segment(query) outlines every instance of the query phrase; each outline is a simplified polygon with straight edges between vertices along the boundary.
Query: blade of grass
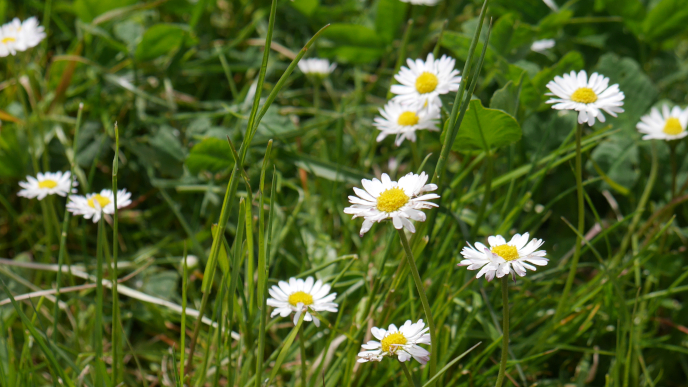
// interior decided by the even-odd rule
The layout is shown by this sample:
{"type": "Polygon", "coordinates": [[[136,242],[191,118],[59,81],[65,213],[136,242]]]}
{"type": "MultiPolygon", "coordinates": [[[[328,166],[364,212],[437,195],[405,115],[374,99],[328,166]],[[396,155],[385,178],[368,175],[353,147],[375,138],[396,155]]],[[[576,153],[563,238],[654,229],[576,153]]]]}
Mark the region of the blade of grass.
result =
{"type": "Polygon", "coordinates": [[[180,359],[179,363],[180,385],[179,387],[184,387],[185,378],[184,367],[185,349],[186,327],[186,317],[187,295],[188,268],[187,263],[187,245],[185,240],[184,244],[183,261],[182,286],[182,311],[181,315],[180,344],[180,359]]]}
{"type": "Polygon", "coordinates": [[[119,166],[118,162],[119,156],[119,134],[117,122],[114,123],[115,144],[115,153],[113,161],[112,174],[112,184],[114,211],[113,218],[113,232],[112,257],[113,267],[111,271],[112,293],[112,336],[111,340],[112,352],[112,381],[113,385],[117,385],[120,378],[119,374],[121,369],[123,369],[123,361],[121,344],[121,318],[119,302],[119,297],[117,289],[118,283],[117,279],[118,273],[118,249],[119,243],[117,242],[119,238],[118,229],[118,205],[117,201],[118,191],[118,172],[119,166]]]}
{"type": "Polygon", "coordinates": [[[96,387],[101,387],[106,386],[106,375],[105,366],[103,358],[103,290],[102,282],[103,278],[103,263],[104,237],[104,214],[102,213],[98,222],[96,264],[96,279],[97,283],[96,290],[96,314],[93,327],[94,331],[95,364],[96,380],[96,387]]]}
{"type": "Polygon", "coordinates": [[[283,340],[282,348],[276,360],[270,376],[267,381],[266,385],[270,386],[270,384],[275,378],[280,369],[283,362],[293,342],[303,323],[306,313],[302,312],[299,318],[297,323],[284,341],[283,340]]]}

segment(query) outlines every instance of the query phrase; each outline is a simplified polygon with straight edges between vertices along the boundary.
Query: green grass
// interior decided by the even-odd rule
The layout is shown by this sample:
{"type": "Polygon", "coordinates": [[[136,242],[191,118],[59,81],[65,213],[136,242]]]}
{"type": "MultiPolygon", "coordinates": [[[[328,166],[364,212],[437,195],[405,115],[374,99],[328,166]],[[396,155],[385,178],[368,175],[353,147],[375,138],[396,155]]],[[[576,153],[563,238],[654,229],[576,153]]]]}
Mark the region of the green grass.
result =
{"type": "Polygon", "coordinates": [[[503,386],[688,386],[688,316],[683,307],[688,289],[688,173],[686,141],[643,141],[634,125],[655,105],[688,105],[688,15],[680,0],[632,1],[586,0],[558,1],[556,12],[540,0],[442,1],[435,7],[405,5],[398,0],[190,1],[0,0],[0,22],[37,15],[49,37],[33,49],[0,60],[0,386],[264,386],[346,387],[403,386],[489,386],[498,383],[501,359],[505,365],[503,386]],[[464,78],[459,91],[442,95],[441,132],[421,131],[416,142],[377,141],[373,120],[389,97],[395,74],[408,58],[424,58],[431,52],[453,56],[464,78]],[[388,173],[394,179],[421,170],[431,175],[441,197],[414,234],[398,234],[389,223],[377,224],[360,238],[361,220],[342,213],[360,180],[388,173]],[[580,69],[605,74],[625,92],[624,114],[578,131],[575,114],[555,112],[546,102],[546,85],[554,76],[580,69]],[[526,232],[544,240],[550,264],[514,281],[486,281],[458,264],[465,243],[526,232]],[[118,188],[132,192],[133,204],[98,223],[65,212],[65,197],[51,196],[41,202],[18,197],[19,181],[38,172],[71,170],[80,194],[118,188]],[[370,328],[429,318],[434,318],[432,357],[427,366],[391,360],[357,364],[361,344],[371,339],[370,328]],[[340,312],[320,314],[322,325],[271,316],[267,289],[281,280],[311,275],[333,285],[340,312]],[[339,63],[332,75],[316,82],[296,69],[299,59],[323,57],[339,63]],[[509,351],[502,352],[503,286],[509,283],[509,351]],[[557,45],[543,54],[529,50],[532,42],[554,38],[557,45]],[[488,114],[502,124],[481,127],[488,114]]]}

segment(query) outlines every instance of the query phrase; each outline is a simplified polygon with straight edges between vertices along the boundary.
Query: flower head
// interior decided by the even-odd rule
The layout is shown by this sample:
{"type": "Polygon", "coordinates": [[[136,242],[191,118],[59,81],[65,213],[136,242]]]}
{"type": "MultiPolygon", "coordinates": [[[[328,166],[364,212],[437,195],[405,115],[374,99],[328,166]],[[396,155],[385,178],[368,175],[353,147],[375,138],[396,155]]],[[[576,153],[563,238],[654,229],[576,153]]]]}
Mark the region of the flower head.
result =
{"type": "Polygon", "coordinates": [[[358,354],[358,362],[361,363],[372,361],[380,361],[387,356],[397,356],[400,362],[405,362],[413,358],[423,365],[429,361],[430,353],[425,349],[417,344],[424,344],[431,345],[431,340],[430,336],[427,332],[430,328],[426,328],[422,319],[416,323],[412,323],[409,319],[399,329],[392,323],[387,330],[381,328],[373,327],[371,330],[372,336],[381,341],[369,341],[361,347],[368,351],[363,351],[358,354]]]}
{"type": "Polygon", "coordinates": [[[286,317],[294,311],[294,324],[297,323],[302,313],[306,313],[303,321],[313,321],[317,328],[321,324],[317,318],[308,311],[321,312],[319,311],[338,312],[338,305],[334,303],[337,293],[330,293],[331,287],[327,284],[323,284],[321,280],[314,281],[313,277],[308,276],[305,281],[302,279],[290,278],[288,283],[280,280],[277,286],[273,286],[268,291],[271,297],[267,299],[267,305],[275,308],[271,315],[272,318],[278,314],[282,317],[286,317]]]}
{"type": "Polygon", "coordinates": [[[0,27],[0,57],[11,55],[16,55],[16,51],[23,51],[36,46],[47,36],[44,31],[44,27],[40,26],[38,21],[35,17],[31,17],[22,22],[16,18],[0,27]]]}
{"type": "Polygon", "coordinates": [[[420,109],[429,106],[441,107],[442,105],[439,95],[458,90],[461,79],[459,75],[459,71],[454,69],[455,63],[454,59],[444,55],[439,59],[434,59],[433,53],[429,53],[425,62],[420,59],[412,60],[407,58],[407,63],[408,67],[403,66],[395,77],[400,84],[391,86],[391,92],[398,95],[393,99],[402,104],[411,106],[416,109],[420,109]]]}
{"type": "MultiPolygon", "coordinates": [[[[69,192],[71,180],[71,175],[70,171],[64,172],[59,171],[57,172],[38,173],[36,177],[28,176],[26,177],[27,181],[22,181],[18,183],[23,189],[18,192],[18,196],[29,198],[36,198],[40,201],[48,195],[56,194],[65,197],[69,192]]],[[[78,185],[75,180],[74,186],[78,185]]]]}
{"type": "Polygon", "coordinates": [[[529,234],[515,234],[508,243],[501,235],[487,237],[490,248],[477,241],[474,246],[464,247],[461,252],[464,258],[458,266],[468,266],[469,270],[481,269],[475,277],[479,278],[484,275],[487,280],[491,281],[494,277],[501,278],[511,273],[513,278],[515,273],[522,277],[526,275],[526,269],[536,271],[536,267],[530,264],[541,266],[547,265],[546,251],[537,249],[545,242],[540,239],[533,239],[529,241],[529,234]]]}
{"type": "Polygon", "coordinates": [[[544,40],[539,40],[532,43],[531,48],[532,51],[539,52],[543,52],[549,49],[554,47],[556,43],[554,39],[542,39],[544,40]]]}
{"type": "Polygon", "coordinates": [[[381,132],[377,138],[378,142],[382,141],[387,135],[395,135],[395,145],[399,146],[406,138],[412,142],[416,141],[416,131],[426,129],[432,131],[438,131],[438,123],[440,116],[439,108],[433,105],[430,106],[426,109],[416,109],[409,106],[405,106],[394,100],[390,100],[380,112],[381,117],[375,117],[374,124],[381,132]]]}
{"type": "MultiPolygon", "coordinates": [[[[98,193],[91,193],[84,196],[71,196],[70,201],[67,205],[67,209],[75,215],[83,215],[85,219],[93,219],[94,223],[98,222],[101,216],[101,212],[107,214],[114,214],[115,210],[114,204],[115,198],[111,190],[105,189],[98,193]]],[[[117,191],[117,208],[119,209],[127,206],[131,204],[131,193],[127,192],[125,188],[117,191]]]]}
{"type": "Polygon", "coordinates": [[[624,93],[619,90],[618,83],[609,87],[609,78],[594,72],[588,80],[586,71],[577,72],[573,71],[569,74],[564,74],[563,77],[557,76],[546,85],[551,92],[546,94],[557,97],[549,99],[547,103],[555,104],[551,108],[559,110],[574,110],[579,112],[578,120],[580,124],[587,122],[590,126],[594,125],[596,118],[605,123],[605,117],[601,110],[615,117],[624,111],[621,107],[624,103],[624,93]]]}
{"type": "Polygon", "coordinates": [[[409,219],[425,222],[426,216],[421,210],[433,207],[438,207],[438,205],[427,200],[440,198],[438,194],[424,194],[437,189],[437,184],[426,184],[428,177],[424,171],[419,175],[410,173],[402,177],[398,182],[392,181],[388,175],[383,173],[380,180],[375,178],[372,180],[362,179],[364,190],[354,187],[354,191],[357,196],[349,196],[349,201],[353,205],[344,209],[344,213],[353,215],[353,218],[360,217],[365,218],[360,232],[361,236],[370,230],[374,222],[380,222],[386,219],[392,219],[394,227],[398,229],[404,228],[415,233],[415,228],[409,219]]]}
{"type": "Polygon", "coordinates": [[[336,62],[331,64],[327,59],[310,58],[308,59],[303,59],[298,62],[298,66],[301,71],[305,74],[309,76],[324,77],[332,73],[337,66],[336,62]]]}
{"type": "Polygon", "coordinates": [[[667,105],[663,105],[661,115],[657,108],[652,108],[650,114],[641,117],[640,121],[636,127],[641,133],[646,134],[643,137],[644,140],[658,139],[665,140],[677,140],[688,136],[688,108],[684,110],[675,105],[671,110],[667,105]]]}

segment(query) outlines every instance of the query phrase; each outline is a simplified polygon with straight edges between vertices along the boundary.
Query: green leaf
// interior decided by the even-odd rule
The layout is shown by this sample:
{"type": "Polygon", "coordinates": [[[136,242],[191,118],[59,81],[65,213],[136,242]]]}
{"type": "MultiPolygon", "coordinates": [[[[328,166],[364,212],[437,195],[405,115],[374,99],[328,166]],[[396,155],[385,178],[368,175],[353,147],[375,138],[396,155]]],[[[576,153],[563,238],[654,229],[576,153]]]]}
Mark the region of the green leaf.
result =
{"type": "Polygon", "coordinates": [[[194,146],[186,159],[185,163],[191,174],[196,175],[203,171],[213,173],[217,173],[225,171],[232,167],[234,164],[227,141],[212,137],[209,137],[194,146]]]}
{"type": "Polygon", "coordinates": [[[645,114],[654,102],[658,95],[658,91],[652,81],[645,73],[637,62],[630,58],[622,58],[614,54],[609,53],[602,56],[594,70],[610,79],[610,86],[618,82],[620,90],[625,93],[624,107],[625,112],[620,114],[613,122],[616,127],[622,127],[628,136],[636,133],[635,127],[641,116],[645,114]]]}
{"type": "Polygon", "coordinates": [[[510,115],[500,110],[484,108],[478,99],[471,101],[452,148],[457,151],[489,150],[505,146],[518,141],[522,134],[521,129],[517,121],[510,115]]]}
{"type": "Polygon", "coordinates": [[[657,41],[665,40],[681,33],[688,31],[688,5],[685,0],[661,0],[649,13],[643,22],[643,31],[647,39],[657,41]]]}
{"type": "Polygon", "coordinates": [[[363,64],[372,62],[380,58],[385,53],[386,42],[377,32],[367,27],[361,25],[347,24],[333,24],[322,33],[323,38],[329,40],[321,45],[319,49],[323,56],[336,58],[337,62],[357,64],[363,64]]]}
{"type": "Polygon", "coordinates": [[[303,14],[307,16],[311,16],[319,6],[319,0],[292,0],[289,4],[294,8],[303,14]]]}
{"type": "Polygon", "coordinates": [[[530,50],[530,46],[536,35],[535,29],[531,26],[518,20],[515,14],[507,14],[498,19],[493,28],[490,40],[490,46],[497,52],[506,57],[512,57],[518,55],[525,56],[530,50]]]}
{"type": "Polygon", "coordinates": [[[359,184],[362,179],[370,179],[370,176],[352,168],[337,164],[309,157],[303,154],[297,154],[289,152],[285,152],[286,159],[291,161],[298,167],[303,169],[307,172],[312,173],[317,176],[331,181],[344,182],[355,184],[359,184]]]}
{"type": "Polygon", "coordinates": [[[184,161],[185,157],[185,151],[178,137],[174,133],[174,128],[165,125],[160,127],[156,134],[150,138],[149,142],[153,147],[179,161],[184,161]]]}
{"type": "Polygon", "coordinates": [[[111,10],[128,6],[135,4],[138,0],[75,0],[72,7],[77,16],[85,23],[90,23],[96,17],[111,10]]]}
{"type": "Polygon", "coordinates": [[[407,4],[398,0],[379,0],[378,2],[375,23],[376,30],[385,41],[390,42],[395,38],[400,28],[400,26],[404,21],[407,9],[407,4]]]}
{"type": "Polygon", "coordinates": [[[637,168],[639,160],[639,152],[635,140],[637,134],[633,135],[629,135],[622,133],[616,133],[604,141],[595,148],[591,154],[591,163],[586,168],[591,171],[596,170],[605,182],[603,186],[612,188],[616,191],[627,196],[629,189],[635,185],[639,177],[639,169],[637,168]]]}
{"type": "MultiPolygon", "coordinates": [[[[442,37],[441,45],[451,51],[454,57],[462,61],[466,61],[471,43],[472,37],[453,31],[445,31],[442,37]]],[[[484,61],[487,63],[494,63],[499,58],[499,54],[489,45],[488,45],[484,61]]],[[[483,48],[483,43],[478,41],[476,48],[476,52],[481,52],[483,48]]]]}
{"type": "Polygon", "coordinates": [[[0,178],[23,178],[25,175],[25,171],[29,160],[28,145],[24,133],[15,125],[5,125],[0,132],[0,178]]]}
{"type": "Polygon", "coordinates": [[[136,59],[142,61],[152,60],[160,56],[165,55],[176,49],[183,43],[185,34],[187,33],[184,29],[177,25],[169,24],[157,24],[147,29],[136,49],[135,54],[136,59]]]}
{"type": "MultiPolygon", "coordinates": [[[[498,109],[503,111],[514,117],[517,115],[518,106],[520,91],[520,87],[516,85],[513,81],[508,81],[505,86],[494,93],[490,102],[490,108],[494,109],[498,109]]],[[[525,72],[523,76],[525,77],[525,72]]]]}

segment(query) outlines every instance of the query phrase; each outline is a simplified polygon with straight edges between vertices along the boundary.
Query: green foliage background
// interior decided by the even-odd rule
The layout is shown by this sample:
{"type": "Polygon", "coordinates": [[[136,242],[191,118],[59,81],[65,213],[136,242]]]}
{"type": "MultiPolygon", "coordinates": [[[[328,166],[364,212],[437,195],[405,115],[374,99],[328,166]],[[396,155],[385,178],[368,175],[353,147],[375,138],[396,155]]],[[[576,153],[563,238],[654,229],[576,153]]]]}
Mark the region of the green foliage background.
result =
{"type": "MultiPolygon", "coordinates": [[[[558,0],[556,10],[539,0],[492,0],[487,11],[493,25],[478,83],[449,158],[436,217],[415,236],[415,254],[438,327],[438,369],[477,343],[483,343],[442,374],[437,386],[485,386],[496,380],[501,338],[501,285],[473,279],[475,273],[456,267],[464,242],[525,232],[544,240],[550,264],[511,284],[511,347],[506,385],[688,386],[688,315],[683,306],[687,290],[688,227],[686,143],[644,142],[634,125],[655,105],[688,103],[688,9],[685,0],[558,0]],[[581,69],[603,73],[625,93],[624,114],[584,130],[587,244],[561,321],[552,319],[566,280],[576,235],[566,222],[577,223],[573,167],[575,114],[556,112],[546,105],[546,84],[558,74],[581,69]],[[653,147],[657,157],[658,174],[645,208],[637,208],[651,169],[653,147]],[[556,39],[556,46],[544,53],[532,52],[530,44],[539,39],[556,39]],[[672,199],[670,146],[675,146],[678,193],[672,199]],[[485,198],[487,157],[495,160],[490,196],[485,198]],[[486,156],[476,123],[483,123],[493,156],[486,156]],[[640,216],[636,230],[628,230],[634,215],[640,216]],[[631,242],[628,250],[619,250],[624,238],[631,242]]],[[[133,192],[133,205],[120,212],[118,241],[113,242],[110,225],[104,234],[119,248],[119,278],[134,273],[122,285],[181,306],[184,248],[198,259],[188,272],[188,308],[200,308],[204,270],[212,243],[211,226],[218,221],[226,185],[235,163],[226,138],[238,147],[244,140],[267,34],[270,2],[263,0],[25,0],[0,0],[0,21],[38,16],[49,37],[35,49],[0,60],[0,219],[0,277],[7,285],[0,298],[55,287],[56,275],[41,265],[56,264],[65,199],[57,197],[41,202],[17,198],[18,182],[38,171],[68,170],[78,106],[85,106],[75,154],[80,193],[110,188],[115,143],[113,123],[120,129],[119,186],[133,192]]],[[[385,172],[397,178],[422,166],[432,172],[447,133],[421,132],[416,146],[406,142],[397,148],[390,137],[378,144],[373,119],[385,101],[399,59],[424,57],[437,46],[464,68],[482,1],[442,1],[435,7],[414,6],[395,0],[279,0],[261,105],[296,54],[321,27],[330,24],[305,57],[327,57],[340,65],[317,89],[296,69],[260,122],[247,154],[245,170],[224,235],[228,244],[214,277],[206,315],[214,321],[231,322],[239,340],[203,325],[186,385],[254,385],[256,355],[267,359],[261,379],[267,378],[293,324],[289,318],[269,320],[264,355],[258,351],[260,305],[257,300],[259,233],[271,218],[268,284],[306,273],[336,284],[340,313],[323,315],[327,322],[318,329],[307,323],[305,348],[290,346],[273,385],[293,386],[302,384],[301,359],[306,359],[309,387],[405,385],[404,375],[396,361],[356,365],[356,356],[371,327],[424,317],[400,244],[389,224],[378,224],[361,239],[360,221],[342,213],[352,186],[385,172]],[[227,297],[223,283],[236,266],[234,251],[244,260],[235,295],[227,297]],[[274,141],[267,162],[264,196],[259,191],[262,162],[270,139],[274,141]],[[249,219],[252,236],[237,237],[240,220],[249,219]],[[250,204],[248,217],[240,211],[239,198],[250,204]],[[407,45],[401,40],[411,18],[413,22],[407,45]],[[265,222],[258,215],[264,199],[265,222]]],[[[120,294],[121,327],[112,324],[111,292],[106,289],[104,307],[98,312],[93,288],[61,294],[65,307],[53,322],[53,301],[36,297],[20,302],[23,318],[9,302],[0,307],[0,386],[54,386],[60,373],[78,385],[95,386],[94,317],[102,313],[106,368],[112,368],[110,331],[122,331],[122,385],[179,385],[180,314],[169,308],[120,294]]],[[[66,265],[95,275],[97,226],[74,217],[68,225],[66,265]]],[[[65,272],[61,287],[93,283],[65,272]]],[[[428,381],[428,368],[409,363],[417,381],[428,381]]],[[[442,96],[447,120],[456,94],[442,96]]],[[[187,318],[187,347],[197,319],[187,318]]],[[[488,29],[483,28],[477,52],[482,52],[488,29]]]]}

